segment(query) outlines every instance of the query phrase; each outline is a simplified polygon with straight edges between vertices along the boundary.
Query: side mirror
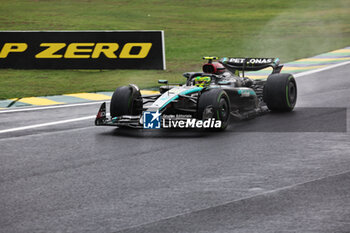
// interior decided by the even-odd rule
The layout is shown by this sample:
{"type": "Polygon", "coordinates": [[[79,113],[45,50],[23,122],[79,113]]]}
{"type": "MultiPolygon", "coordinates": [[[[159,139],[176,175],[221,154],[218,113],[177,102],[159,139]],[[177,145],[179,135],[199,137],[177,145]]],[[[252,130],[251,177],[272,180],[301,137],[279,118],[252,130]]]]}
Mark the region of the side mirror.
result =
{"type": "Polygon", "coordinates": [[[251,87],[253,85],[253,81],[249,79],[249,81],[248,79],[245,83],[246,87],[251,87]]]}
{"type": "Polygon", "coordinates": [[[168,84],[168,80],[158,80],[158,83],[161,84],[168,84]]]}

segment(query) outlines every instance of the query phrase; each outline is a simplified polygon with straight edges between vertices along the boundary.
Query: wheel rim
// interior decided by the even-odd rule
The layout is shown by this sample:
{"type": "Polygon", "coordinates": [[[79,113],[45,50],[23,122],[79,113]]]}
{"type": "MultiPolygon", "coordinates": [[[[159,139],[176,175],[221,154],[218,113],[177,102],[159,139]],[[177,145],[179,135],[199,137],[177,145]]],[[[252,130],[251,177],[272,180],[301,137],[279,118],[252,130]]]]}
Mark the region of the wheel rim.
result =
{"type": "Polygon", "coordinates": [[[291,106],[292,105],[294,105],[296,98],[296,88],[294,83],[292,82],[291,81],[288,85],[289,98],[291,106]]]}
{"type": "Polygon", "coordinates": [[[220,100],[219,109],[219,114],[222,121],[225,122],[227,121],[229,114],[227,101],[223,98],[220,100]]]}

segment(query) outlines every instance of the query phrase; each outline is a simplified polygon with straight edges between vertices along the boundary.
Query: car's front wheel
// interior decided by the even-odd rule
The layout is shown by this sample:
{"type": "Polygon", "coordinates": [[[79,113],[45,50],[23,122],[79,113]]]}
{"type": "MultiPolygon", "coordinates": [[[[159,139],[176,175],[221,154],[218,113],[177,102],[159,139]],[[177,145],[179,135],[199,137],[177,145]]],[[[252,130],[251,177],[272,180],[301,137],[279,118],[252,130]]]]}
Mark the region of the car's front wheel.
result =
{"type": "Polygon", "coordinates": [[[112,97],[110,105],[110,113],[112,118],[124,115],[138,115],[142,113],[142,99],[141,94],[139,89],[133,85],[128,85],[130,86],[126,86],[118,87],[113,94],[112,97]]]}
{"type": "Polygon", "coordinates": [[[203,120],[210,118],[214,118],[216,120],[220,120],[221,122],[221,130],[225,129],[228,126],[230,117],[230,103],[229,98],[227,94],[224,90],[220,89],[211,89],[207,91],[204,91],[200,96],[198,101],[197,118],[203,120]]]}

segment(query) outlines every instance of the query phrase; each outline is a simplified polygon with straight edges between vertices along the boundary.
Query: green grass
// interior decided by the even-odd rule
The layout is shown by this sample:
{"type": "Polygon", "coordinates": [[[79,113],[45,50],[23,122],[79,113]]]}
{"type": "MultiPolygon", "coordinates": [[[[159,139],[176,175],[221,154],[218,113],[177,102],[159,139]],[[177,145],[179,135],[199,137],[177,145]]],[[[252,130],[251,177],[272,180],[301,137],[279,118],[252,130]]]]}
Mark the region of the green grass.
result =
{"type": "Polygon", "coordinates": [[[292,1],[282,0],[185,0],[132,0],[126,1],[104,0],[0,0],[0,30],[165,30],[167,71],[117,70],[95,71],[61,70],[0,70],[0,99],[17,97],[51,95],[64,93],[87,92],[114,90],[117,86],[133,83],[138,84],[142,88],[155,86],[158,79],[167,79],[173,81],[183,81],[181,74],[187,71],[197,71],[201,69],[201,57],[205,55],[228,56],[247,56],[278,57],[284,62],[310,56],[348,46],[350,41],[350,0],[296,0],[292,1]]]}

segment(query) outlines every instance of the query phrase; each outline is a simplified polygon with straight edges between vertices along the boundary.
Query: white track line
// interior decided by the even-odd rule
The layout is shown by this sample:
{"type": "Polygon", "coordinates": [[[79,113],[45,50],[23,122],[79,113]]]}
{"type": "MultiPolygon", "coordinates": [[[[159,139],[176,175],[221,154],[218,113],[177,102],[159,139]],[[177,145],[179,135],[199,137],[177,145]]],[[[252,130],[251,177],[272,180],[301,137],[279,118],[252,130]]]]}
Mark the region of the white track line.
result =
{"type": "MultiPolygon", "coordinates": [[[[0,114],[3,113],[15,112],[28,111],[42,110],[49,109],[64,108],[68,107],[83,106],[88,105],[101,104],[104,102],[111,102],[109,101],[99,101],[97,102],[91,102],[72,104],[67,104],[50,106],[42,107],[34,107],[24,108],[14,109],[4,110],[0,110],[0,114]]],[[[345,61],[347,62],[344,62],[336,64],[321,68],[317,69],[294,74],[294,77],[299,77],[315,73],[331,69],[341,66],[345,65],[350,64],[350,61],[345,61]]]]}
{"type": "MultiPolygon", "coordinates": [[[[30,129],[48,126],[73,122],[85,120],[92,119],[96,117],[95,115],[91,116],[77,118],[65,120],[46,123],[38,124],[27,126],[8,129],[4,130],[0,130],[0,134],[3,133],[11,132],[30,129]]],[[[69,107],[87,105],[102,103],[103,102],[93,102],[91,103],[73,104],[69,105],[55,106],[43,107],[23,109],[10,110],[0,111],[0,113],[5,112],[23,111],[36,110],[55,108],[69,107]]],[[[314,70],[304,72],[294,75],[295,77],[299,77],[315,73],[320,72],[334,68],[338,67],[343,65],[350,64],[350,60],[346,62],[340,63],[326,67],[314,70]]]]}
{"type": "MultiPolygon", "coordinates": [[[[68,107],[83,106],[88,105],[101,104],[104,102],[111,102],[109,101],[99,101],[95,102],[88,102],[84,103],[68,104],[59,105],[40,107],[35,107],[23,108],[4,110],[0,110],[0,114],[3,113],[15,112],[28,111],[42,110],[49,109],[64,108],[68,107]]],[[[346,62],[336,64],[321,68],[317,69],[294,74],[294,77],[299,77],[315,73],[320,72],[331,69],[341,66],[345,65],[350,64],[350,61],[346,61],[346,62]]]]}
{"type": "Polygon", "coordinates": [[[345,61],[347,62],[344,62],[336,64],[321,68],[313,70],[303,72],[295,74],[296,75],[292,75],[295,77],[299,77],[312,74],[315,73],[320,72],[331,69],[341,66],[345,65],[350,64],[350,61],[345,61]]]}
{"type": "Polygon", "coordinates": [[[129,231],[147,225],[156,223],[165,222],[164,221],[176,218],[183,217],[183,216],[215,208],[218,208],[233,204],[233,203],[237,203],[261,197],[265,197],[269,195],[275,195],[281,192],[289,190],[292,190],[298,187],[303,186],[309,185],[311,183],[318,182],[328,178],[333,178],[337,176],[345,175],[346,174],[350,172],[348,171],[344,171],[346,172],[342,172],[327,176],[322,177],[307,181],[294,184],[274,189],[252,195],[251,195],[234,200],[225,202],[221,204],[209,206],[202,208],[183,212],[183,213],[178,214],[170,216],[153,221],[146,222],[139,224],[133,225],[129,227],[120,229],[116,232],[129,231]]]}
{"type": "Polygon", "coordinates": [[[99,101],[97,102],[90,102],[82,103],[70,104],[58,105],[42,107],[34,107],[24,108],[16,109],[4,110],[0,110],[0,114],[3,113],[16,112],[29,111],[42,110],[49,109],[64,108],[68,107],[83,106],[88,105],[101,104],[104,102],[111,102],[109,101],[99,101]]]}
{"type": "Polygon", "coordinates": [[[93,119],[97,116],[95,115],[91,116],[89,116],[77,118],[65,120],[58,121],[46,123],[32,125],[28,126],[13,128],[4,130],[0,130],[0,134],[5,133],[11,132],[24,130],[36,128],[42,127],[55,125],[62,124],[79,121],[93,119]]]}

